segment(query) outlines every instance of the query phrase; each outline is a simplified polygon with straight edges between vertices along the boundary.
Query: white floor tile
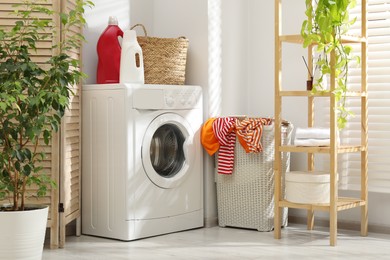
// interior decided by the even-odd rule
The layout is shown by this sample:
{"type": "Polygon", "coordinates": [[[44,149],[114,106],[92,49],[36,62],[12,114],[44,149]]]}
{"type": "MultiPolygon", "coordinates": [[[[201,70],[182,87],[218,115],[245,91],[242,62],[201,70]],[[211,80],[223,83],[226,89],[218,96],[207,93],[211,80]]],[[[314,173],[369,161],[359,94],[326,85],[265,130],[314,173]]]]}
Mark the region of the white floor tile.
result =
{"type": "Polygon", "coordinates": [[[282,238],[278,240],[273,238],[273,232],[263,232],[234,228],[224,228],[218,227],[204,228],[180,232],[128,242],[119,241],[89,236],[73,237],[68,237],[64,249],[44,249],[43,260],[62,260],[91,259],[95,260],[138,259],[157,259],[161,260],[168,259],[260,259],[271,259],[275,260],[290,259],[344,259],[390,259],[390,234],[369,233],[368,237],[361,237],[359,231],[338,230],[337,246],[333,247],[329,246],[329,237],[328,228],[318,227],[312,231],[308,231],[304,225],[291,224],[286,228],[282,229],[282,238]]]}

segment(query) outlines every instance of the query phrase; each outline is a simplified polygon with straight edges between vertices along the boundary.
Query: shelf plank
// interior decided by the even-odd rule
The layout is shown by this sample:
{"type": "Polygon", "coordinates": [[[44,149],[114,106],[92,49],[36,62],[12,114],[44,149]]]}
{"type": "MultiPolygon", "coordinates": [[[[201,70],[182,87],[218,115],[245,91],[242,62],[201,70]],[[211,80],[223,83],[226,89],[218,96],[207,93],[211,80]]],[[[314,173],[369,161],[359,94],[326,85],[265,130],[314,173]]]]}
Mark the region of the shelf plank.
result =
{"type": "Polygon", "coordinates": [[[337,210],[339,211],[349,209],[366,205],[366,201],[360,199],[345,197],[339,197],[339,199],[337,205],[337,210]]]}
{"type": "Polygon", "coordinates": [[[342,42],[345,43],[362,43],[367,42],[367,39],[364,37],[357,36],[351,35],[347,35],[342,37],[342,42]]]}
{"type": "MultiPolygon", "coordinates": [[[[298,146],[289,145],[285,146],[279,146],[279,151],[282,152],[295,152],[316,153],[330,153],[330,149],[331,150],[329,146],[321,146],[317,147],[317,146],[312,147],[304,146],[298,146]]],[[[348,153],[359,152],[364,150],[364,147],[360,146],[342,146],[338,147],[337,152],[338,153],[348,153]]]]}
{"type": "MultiPolygon", "coordinates": [[[[301,97],[330,97],[331,95],[331,93],[329,92],[325,92],[313,93],[310,91],[280,91],[280,96],[301,97]]],[[[346,97],[365,97],[367,96],[367,92],[351,91],[346,93],[346,97]]]]}
{"type": "Polygon", "coordinates": [[[367,97],[367,92],[363,91],[365,92],[354,91],[350,91],[346,93],[346,97],[367,97]]]}
{"type": "MultiPolygon", "coordinates": [[[[330,207],[329,203],[325,204],[308,204],[296,203],[290,202],[286,200],[281,200],[283,201],[279,201],[279,207],[284,207],[300,209],[312,210],[329,211],[330,207]]],[[[343,197],[339,197],[337,203],[337,211],[340,211],[366,205],[366,201],[359,199],[355,198],[343,197]]]]}
{"type": "MultiPolygon", "coordinates": [[[[279,39],[282,42],[288,43],[303,44],[303,40],[302,36],[298,34],[299,35],[280,35],[279,39]]],[[[345,43],[362,43],[367,42],[367,39],[364,37],[357,36],[351,35],[347,35],[342,37],[342,42],[345,43]]]]}
{"type": "Polygon", "coordinates": [[[310,91],[280,91],[280,96],[295,96],[312,97],[328,97],[330,96],[330,92],[326,92],[316,93],[314,94],[310,91]]]}
{"type": "Polygon", "coordinates": [[[292,43],[304,44],[303,43],[303,39],[301,35],[281,35],[279,38],[281,42],[292,43]]]}

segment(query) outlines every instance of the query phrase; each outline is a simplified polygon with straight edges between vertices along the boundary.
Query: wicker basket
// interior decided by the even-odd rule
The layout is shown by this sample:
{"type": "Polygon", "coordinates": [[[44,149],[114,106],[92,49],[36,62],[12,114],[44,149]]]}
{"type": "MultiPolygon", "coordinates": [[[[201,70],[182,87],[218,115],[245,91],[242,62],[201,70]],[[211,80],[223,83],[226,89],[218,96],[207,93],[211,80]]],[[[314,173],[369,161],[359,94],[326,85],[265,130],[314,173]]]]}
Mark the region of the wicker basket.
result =
{"type": "Polygon", "coordinates": [[[183,85],[185,82],[185,76],[187,53],[189,42],[185,37],[173,38],[167,38],[149,37],[145,28],[142,24],[137,24],[131,27],[131,29],[142,26],[145,36],[138,36],[137,38],[138,42],[142,49],[144,62],[144,74],[146,84],[156,84],[179,85],[183,85]]]}
{"type": "MultiPolygon", "coordinates": [[[[216,158],[215,176],[217,185],[217,193],[218,215],[219,226],[225,227],[227,226],[254,229],[261,231],[271,231],[274,227],[274,181],[273,174],[274,152],[274,128],[272,124],[269,126],[264,126],[264,129],[261,141],[263,148],[262,153],[253,153],[247,154],[238,141],[236,143],[235,150],[234,169],[232,175],[217,174],[218,162],[218,154],[216,158]]],[[[288,127],[282,127],[282,144],[291,144],[291,136],[293,127],[290,123],[288,127]]],[[[283,178],[286,171],[289,171],[290,159],[290,153],[282,153],[283,170],[282,173],[283,178]]],[[[282,208],[282,226],[287,226],[287,208],[282,208]]],[[[283,182],[283,197],[285,192],[284,181],[283,182]]]]}

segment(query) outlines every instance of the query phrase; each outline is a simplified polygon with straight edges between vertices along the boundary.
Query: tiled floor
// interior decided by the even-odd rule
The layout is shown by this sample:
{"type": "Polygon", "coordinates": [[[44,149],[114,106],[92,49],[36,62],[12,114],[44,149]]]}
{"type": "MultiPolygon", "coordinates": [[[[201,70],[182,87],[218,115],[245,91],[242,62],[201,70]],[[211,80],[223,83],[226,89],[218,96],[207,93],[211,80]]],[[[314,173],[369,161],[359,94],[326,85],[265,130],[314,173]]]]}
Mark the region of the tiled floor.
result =
{"type": "Polygon", "coordinates": [[[74,260],[78,259],[99,260],[132,259],[156,259],[160,260],[169,259],[257,259],[328,259],[390,259],[390,234],[369,233],[369,237],[361,237],[359,231],[338,230],[338,242],[336,247],[329,246],[329,234],[327,228],[318,227],[313,231],[307,231],[304,225],[291,224],[286,228],[282,229],[282,239],[278,240],[273,238],[273,232],[261,232],[243,229],[214,227],[198,229],[159,236],[128,242],[124,242],[88,236],[74,237],[67,237],[65,248],[52,250],[44,249],[43,260],[74,260]]]}

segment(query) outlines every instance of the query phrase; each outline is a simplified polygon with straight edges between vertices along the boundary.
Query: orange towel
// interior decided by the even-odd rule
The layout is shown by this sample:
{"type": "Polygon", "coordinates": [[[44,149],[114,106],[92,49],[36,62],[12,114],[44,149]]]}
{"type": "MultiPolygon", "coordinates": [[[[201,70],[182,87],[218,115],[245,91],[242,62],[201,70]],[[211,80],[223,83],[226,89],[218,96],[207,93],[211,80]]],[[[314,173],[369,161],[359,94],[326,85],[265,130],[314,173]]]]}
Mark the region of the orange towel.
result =
{"type": "Polygon", "coordinates": [[[216,137],[215,136],[213,129],[213,122],[217,119],[215,118],[209,118],[204,124],[201,130],[201,142],[204,148],[210,156],[211,156],[217,152],[220,146],[218,141],[216,137]]]}

